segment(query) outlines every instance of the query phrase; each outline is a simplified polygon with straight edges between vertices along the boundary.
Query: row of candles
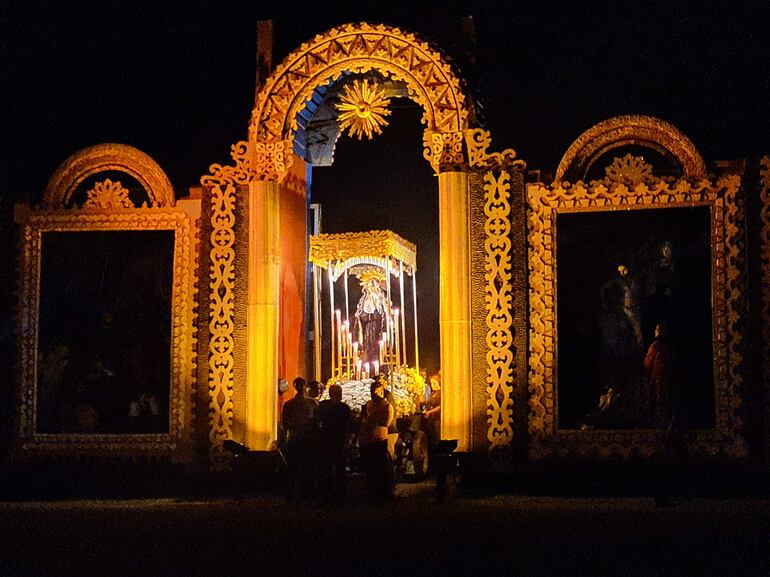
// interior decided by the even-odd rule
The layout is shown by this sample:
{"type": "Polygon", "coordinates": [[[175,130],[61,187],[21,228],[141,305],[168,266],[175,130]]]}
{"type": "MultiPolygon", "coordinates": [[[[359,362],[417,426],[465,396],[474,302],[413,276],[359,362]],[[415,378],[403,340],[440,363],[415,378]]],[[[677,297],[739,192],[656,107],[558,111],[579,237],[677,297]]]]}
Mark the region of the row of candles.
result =
{"type": "Polygon", "coordinates": [[[333,371],[340,380],[350,379],[359,380],[370,378],[379,373],[381,368],[390,365],[401,366],[400,311],[395,307],[392,311],[392,318],[386,318],[386,329],[378,343],[378,360],[371,362],[362,362],[359,342],[353,339],[349,320],[342,321],[340,309],[335,311],[336,322],[334,338],[335,350],[333,354],[333,371]]]}

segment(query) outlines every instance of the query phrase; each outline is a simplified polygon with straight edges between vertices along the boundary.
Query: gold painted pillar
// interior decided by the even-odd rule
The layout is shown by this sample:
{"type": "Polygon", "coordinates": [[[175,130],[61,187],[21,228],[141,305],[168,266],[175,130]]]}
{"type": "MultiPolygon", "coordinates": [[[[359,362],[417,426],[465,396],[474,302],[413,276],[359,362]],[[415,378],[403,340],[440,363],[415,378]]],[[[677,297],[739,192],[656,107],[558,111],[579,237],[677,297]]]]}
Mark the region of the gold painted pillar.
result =
{"type": "Polygon", "coordinates": [[[470,262],[468,174],[463,172],[443,172],[438,175],[439,189],[440,305],[441,402],[441,438],[458,440],[458,451],[470,451],[472,447],[471,351],[470,296],[470,262]]]}
{"type": "Polygon", "coordinates": [[[249,256],[247,316],[248,345],[247,350],[247,386],[246,445],[253,450],[267,450],[277,437],[277,407],[278,349],[280,306],[280,184],[273,180],[258,180],[249,183],[249,256]]]}

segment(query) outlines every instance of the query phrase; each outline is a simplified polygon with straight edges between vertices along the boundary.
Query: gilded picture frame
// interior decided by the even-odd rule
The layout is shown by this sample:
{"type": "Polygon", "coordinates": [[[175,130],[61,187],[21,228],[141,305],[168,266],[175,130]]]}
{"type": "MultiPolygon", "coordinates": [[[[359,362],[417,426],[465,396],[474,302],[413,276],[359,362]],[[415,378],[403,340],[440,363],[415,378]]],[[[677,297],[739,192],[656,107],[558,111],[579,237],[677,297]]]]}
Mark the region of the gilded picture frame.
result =
{"type": "Polygon", "coordinates": [[[741,185],[740,176],[726,175],[715,181],[687,179],[676,181],[655,178],[649,173],[630,173],[638,178],[628,178],[629,170],[624,175],[590,183],[544,185],[540,183],[527,185],[529,297],[529,359],[528,376],[529,406],[528,427],[530,456],[534,458],[650,458],[661,451],[667,435],[666,426],[596,427],[590,424],[561,426],[559,395],[559,358],[566,353],[559,350],[557,286],[559,266],[557,221],[559,215],[606,213],[620,216],[628,211],[704,207],[709,211],[711,338],[713,350],[713,426],[688,428],[682,433],[687,453],[704,457],[719,455],[746,456],[746,445],[738,430],[740,425],[743,298],[741,260],[743,256],[743,215],[737,198],[741,185]]]}
{"type": "Polygon", "coordinates": [[[122,206],[31,210],[27,207],[17,207],[17,222],[22,227],[20,265],[19,316],[19,407],[18,438],[13,456],[21,460],[42,455],[114,458],[170,457],[182,461],[191,459],[195,359],[196,267],[198,201],[180,201],[173,207],[137,208],[122,206]],[[104,231],[127,232],[170,231],[173,235],[173,245],[170,304],[169,361],[169,396],[163,407],[168,409],[168,425],[156,432],[122,432],[118,434],[99,432],[39,432],[38,427],[38,376],[41,356],[38,347],[41,323],[41,273],[46,256],[43,250],[43,238],[46,233],[79,233],[104,231]]]}

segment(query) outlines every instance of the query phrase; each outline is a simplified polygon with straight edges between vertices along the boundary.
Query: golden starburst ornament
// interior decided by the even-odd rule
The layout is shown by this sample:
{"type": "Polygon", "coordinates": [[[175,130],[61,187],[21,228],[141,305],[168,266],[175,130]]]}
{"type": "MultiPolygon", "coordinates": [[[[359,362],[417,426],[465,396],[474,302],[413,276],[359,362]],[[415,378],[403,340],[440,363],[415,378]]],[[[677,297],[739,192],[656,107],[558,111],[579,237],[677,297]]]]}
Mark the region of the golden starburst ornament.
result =
{"type": "Polygon", "coordinates": [[[392,113],[389,109],[390,99],[386,96],[386,92],[375,83],[369,83],[366,79],[362,81],[355,80],[351,85],[346,86],[340,96],[340,102],[335,105],[340,113],[338,119],[341,131],[348,130],[348,136],[357,136],[359,140],[365,135],[371,140],[374,134],[381,134],[383,127],[389,125],[385,117],[392,113]]]}

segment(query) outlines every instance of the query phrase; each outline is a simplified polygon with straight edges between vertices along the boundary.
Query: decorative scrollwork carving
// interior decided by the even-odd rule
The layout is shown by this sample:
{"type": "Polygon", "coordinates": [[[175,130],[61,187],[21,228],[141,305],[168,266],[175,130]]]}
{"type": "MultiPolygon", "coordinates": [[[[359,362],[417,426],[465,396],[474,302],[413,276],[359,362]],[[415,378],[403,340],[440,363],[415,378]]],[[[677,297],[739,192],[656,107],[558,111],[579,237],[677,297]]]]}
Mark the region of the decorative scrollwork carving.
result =
{"type": "Polygon", "coordinates": [[[522,160],[517,158],[516,152],[512,149],[506,149],[501,152],[489,153],[487,150],[491,143],[491,136],[490,132],[482,129],[469,129],[464,132],[464,137],[467,150],[468,166],[472,169],[479,170],[490,170],[505,167],[513,168],[517,170],[524,170],[527,164],[522,160]]]}
{"type": "Polygon", "coordinates": [[[214,467],[225,466],[228,457],[221,449],[223,441],[232,438],[233,410],[234,327],[235,239],[235,202],[236,186],[248,183],[253,176],[249,143],[242,141],[232,146],[232,158],[236,164],[230,166],[212,165],[211,174],[202,178],[201,183],[209,192],[211,230],[210,234],[209,273],[210,282],[209,309],[209,428],[210,456],[214,467]]]}
{"type": "Polygon", "coordinates": [[[94,187],[87,192],[87,198],[82,208],[114,209],[119,208],[135,208],[129,197],[129,191],[123,187],[119,181],[113,183],[109,178],[104,181],[95,183],[94,187]]]}
{"type": "Polygon", "coordinates": [[[460,171],[466,170],[465,156],[463,146],[463,135],[460,131],[450,132],[440,132],[425,130],[423,137],[424,150],[423,156],[431,165],[434,169],[436,173],[455,170],[460,171]]]}
{"type": "Polygon", "coordinates": [[[288,140],[266,142],[258,141],[253,143],[254,153],[254,160],[253,165],[255,172],[253,176],[256,180],[273,181],[282,181],[293,162],[292,142],[288,140]]]}
{"type": "Polygon", "coordinates": [[[288,139],[297,128],[297,114],[303,109],[317,86],[338,80],[344,72],[363,73],[374,70],[385,76],[405,83],[409,96],[424,108],[423,122],[428,130],[451,132],[467,128],[468,114],[461,82],[443,55],[413,34],[389,26],[361,23],[339,26],[315,37],[287,56],[269,77],[258,96],[249,127],[249,140],[254,141],[276,141],[288,139]]]}
{"type": "Polygon", "coordinates": [[[609,187],[602,182],[575,185],[559,184],[549,187],[539,184],[530,185],[527,190],[530,294],[529,428],[531,455],[537,457],[550,456],[651,456],[660,445],[662,432],[653,430],[593,430],[589,431],[559,430],[556,425],[555,383],[556,361],[556,273],[554,226],[558,211],[583,212],[620,209],[685,207],[702,204],[711,207],[712,267],[712,285],[716,398],[716,427],[712,430],[691,431],[687,440],[690,450],[713,455],[720,451],[737,456],[745,455],[746,445],[739,433],[740,422],[737,410],[741,400],[741,364],[742,281],[740,269],[741,249],[742,209],[736,199],[740,186],[740,176],[728,175],[715,182],[682,180],[672,183],[660,179],[648,184],[639,183],[632,191],[623,183],[609,187]]]}
{"type": "Polygon", "coordinates": [[[490,132],[482,129],[468,129],[461,132],[438,132],[426,130],[423,137],[424,149],[423,154],[437,173],[448,171],[467,171],[472,170],[485,171],[507,167],[522,170],[527,166],[523,160],[516,158],[516,152],[512,149],[507,149],[501,152],[491,153],[487,151],[491,143],[491,137],[490,132]]]}
{"type": "Polygon", "coordinates": [[[512,312],[511,234],[510,173],[504,170],[496,174],[490,171],[484,175],[485,257],[487,348],[487,420],[488,424],[487,437],[490,442],[489,450],[491,459],[498,463],[510,461],[512,454],[513,426],[513,363],[514,359],[512,326],[513,322],[512,312]]]}

